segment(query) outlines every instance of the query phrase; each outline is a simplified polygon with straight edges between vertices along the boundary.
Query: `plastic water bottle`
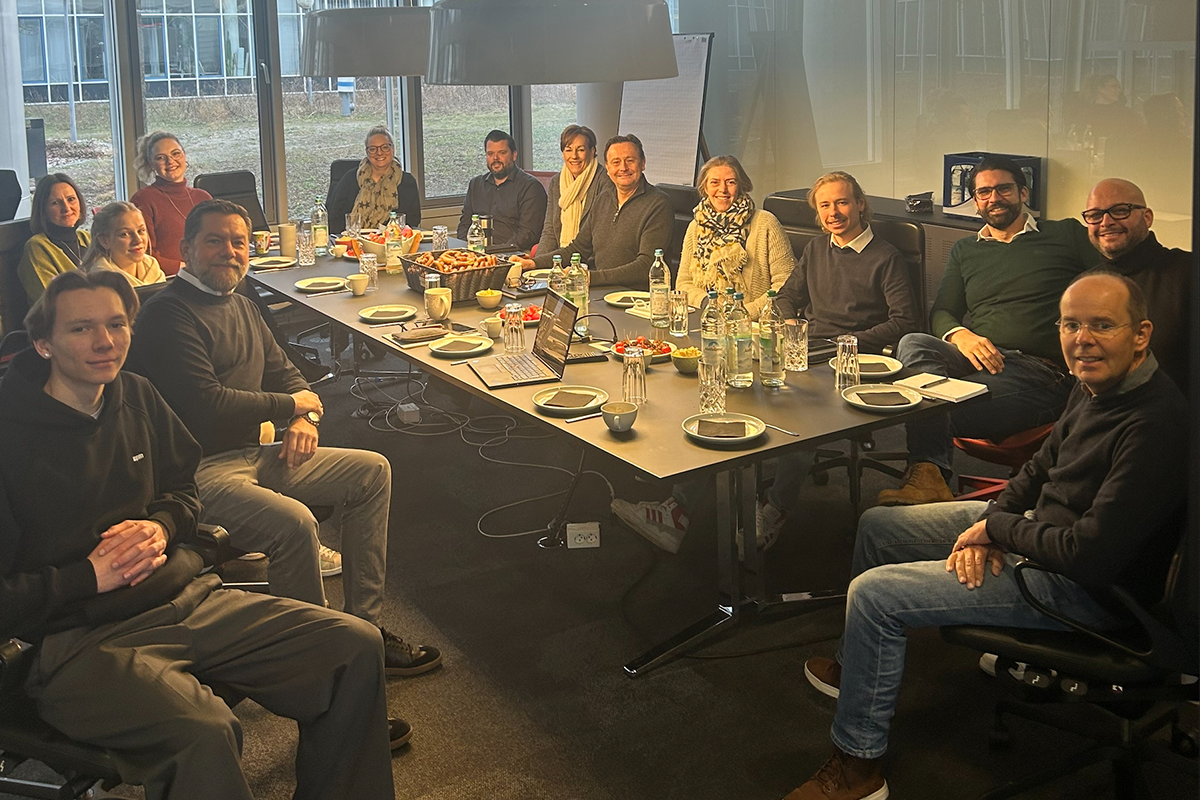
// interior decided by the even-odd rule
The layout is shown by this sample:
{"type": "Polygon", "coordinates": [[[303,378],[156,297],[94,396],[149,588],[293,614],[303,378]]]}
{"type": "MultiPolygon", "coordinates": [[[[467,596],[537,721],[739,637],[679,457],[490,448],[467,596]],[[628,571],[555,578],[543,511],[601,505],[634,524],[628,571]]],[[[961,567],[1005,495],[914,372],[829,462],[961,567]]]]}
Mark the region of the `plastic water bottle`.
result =
{"type": "Polygon", "coordinates": [[[589,322],[582,318],[589,313],[590,273],[587,263],[580,262],[579,267],[579,282],[576,294],[576,304],[579,308],[579,312],[575,326],[575,332],[578,337],[586,337],[589,333],[589,322]]]}
{"type": "Polygon", "coordinates": [[[564,298],[567,298],[566,281],[566,272],[562,265],[562,257],[559,255],[554,255],[552,261],[552,266],[548,280],[548,288],[553,292],[564,298]]]}
{"type": "Polygon", "coordinates": [[[323,196],[317,196],[311,216],[311,229],[314,242],[315,254],[323,256],[328,253],[329,227],[327,210],[323,202],[323,196]]]}
{"type": "Polygon", "coordinates": [[[654,260],[649,271],[649,291],[650,321],[652,326],[656,328],[668,328],[670,323],[670,315],[669,311],[670,275],[664,260],[662,249],[656,249],[654,253],[654,260]]]}
{"type": "Polygon", "coordinates": [[[399,223],[396,212],[392,211],[385,229],[385,252],[386,260],[385,267],[398,267],[401,263],[400,258],[404,251],[402,230],[399,223]]]}
{"type": "Polygon", "coordinates": [[[734,294],[734,302],[726,317],[726,357],[727,385],[737,388],[747,388],[753,385],[753,363],[752,359],[753,341],[750,316],[743,304],[743,294],[738,292],[734,294]]]}
{"type": "Polygon", "coordinates": [[[722,298],[722,303],[721,307],[723,315],[727,318],[729,313],[733,306],[734,302],[734,295],[736,290],[732,287],[727,287],[722,298]]]}
{"type": "Polygon", "coordinates": [[[479,215],[472,215],[472,222],[467,234],[467,249],[474,252],[483,253],[486,247],[486,235],[480,223],[479,215]]]}
{"type": "Polygon", "coordinates": [[[701,346],[702,358],[711,365],[725,358],[725,321],[721,306],[721,300],[716,290],[709,290],[706,303],[701,315],[700,323],[701,329],[701,346]]]}
{"type": "Polygon", "coordinates": [[[761,313],[759,321],[760,362],[759,371],[762,385],[768,387],[779,387],[785,384],[785,373],[783,359],[783,330],[784,320],[775,303],[776,290],[768,290],[766,303],[761,313]]]}

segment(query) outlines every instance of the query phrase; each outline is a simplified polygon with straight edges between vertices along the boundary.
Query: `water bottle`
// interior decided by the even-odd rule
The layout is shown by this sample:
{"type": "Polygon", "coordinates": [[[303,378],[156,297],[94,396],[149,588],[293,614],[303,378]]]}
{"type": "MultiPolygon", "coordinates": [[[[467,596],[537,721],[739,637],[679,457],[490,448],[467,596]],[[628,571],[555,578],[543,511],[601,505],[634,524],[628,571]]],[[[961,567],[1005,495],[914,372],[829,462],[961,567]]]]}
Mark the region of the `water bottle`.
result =
{"type": "Polygon", "coordinates": [[[720,298],[716,290],[708,290],[707,301],[701,315],[700,323],[701,329],[702,360],[714,365],[725,358],[725,321],[720,298]]]}
{"type": "Polygon", "coordinates": [[[759,373],[762,385],[768,387],[779,387],[785,384],[785,374],[783,356],[783,332],[784,320],[775,303],[776,290],[768,290],[766,303],[760,315],[759,324],[760,359],[759,373]]]}
{"type": "Polygon", "coordinates": [[[559,255],[554,255],[552,261],[552,266],[548,280],[548,286],[549,290],[567,299],[566,278],[566,272],[562,265],[562,257],[559,255]]]}
{"type": "Polygon", "coordinates": [[[576,294],[576,301],[579,311],[574,330],[577,336],[584,337],[589,334],[589,322],[582,318],[589,313],[590,275],[588,264],[580,262],[579,267],[579,282],[576,294]]]}
{"type": "Polygon", "coordinates": [[[385,229],[385,267],[397,267],[401,265],[400,256],[404,253],[403,236],[396,212],[392,211],[385,229]]]}
{"type": "Polygon", "coordinates": [[[725,292],[722,299],[722,303],[721,307],[723,316],[727,319],[729,313],[733,306],[734,302],[734,295],[736,290],[731,286],[726,288],[725,292]]]}
{"type": "Polygon", "coordinates": [[[654,253],[654,260],[649,271],[649,291],[650,321],[652,326],[656,328],[666,328],[670,325],[669,300],[670,285],[669,272],[663,258],[663,249],[656,249],[654,253]]]}
{"type": "Polygon", "coordinates": [[[753,385],[753,363],[752,359],[753,341],[750,316],[743,304],[743,294],[737,291],[734,295],[734,302],[726,317],[726,360],[727,385],[736,388],[747,388],[753,385]]]}
{"type": "Polygon", "coordinates": [[[474,252],[483,253],[486,247],[486,235],[480,223],[479,215],[472,215],[472,222],[467,234],[467,249],[474,252]]]}
{"type": "Polygon", "coordinates": [[[315,254],[323,256],[328,254],[329,225],[328,220],[328,213],[324,204],[322,196],[317,196],[311,216],[311,229],[314,242],[315,254]]]}

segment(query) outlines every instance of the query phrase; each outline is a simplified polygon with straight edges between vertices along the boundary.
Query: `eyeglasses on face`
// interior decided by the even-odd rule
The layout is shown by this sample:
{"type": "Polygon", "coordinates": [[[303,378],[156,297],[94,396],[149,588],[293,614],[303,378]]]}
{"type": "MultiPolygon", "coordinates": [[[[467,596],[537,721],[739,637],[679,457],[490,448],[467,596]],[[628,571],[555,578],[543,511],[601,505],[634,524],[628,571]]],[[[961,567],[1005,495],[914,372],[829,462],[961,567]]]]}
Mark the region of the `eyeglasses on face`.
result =
{"type": "Polygon", "coordinates": [[[183,158],[184,154],[182,150],[177,149],[167,153],[154,156],[153,161],[157,164],[165,164],[171,161],[177,161],[182,158],[183,158]]]}
{"type": "Polygon", "coordinates": [[[1055,323],[1061,335],[1072,337],[1077,336],[1082,330],[1086,330],[1094,337],[1098,339],[1106,339],[1115,336],[1121,328],[1131,327],[1132,323],[1117,324],[1105,321],[1090,323],[1084,323],[1073,320],[1059,320],[1055,323]]]}
{"type": "Polygon", "coordinates": [[[974,190],[974,197],[985,200],[991,197],[994,193],[1006,197],[1012,196],[1017,188],[1017,183],[1004,183],[993,187],[983,186],[977,186],[974,190]]]}
{"type": "Polygon", "coordinates": [[[1123,220],[1130,217],[1133,211],[1143,209],[1147,206],[1128,203],[1121,203],[1102,209],[1087,209],[1080,214],[1086,223],[1094,225],[1101,225],[1106,214],[1114,220],[1123,220]]]}
{"type": "Polygon", "coordinates": [[[366,150],[369,155],[374,155],[388,153],[392,152],[393,148],[392,144],[382,144],[384,145],[372,146],[367,146],[366,150]]]}

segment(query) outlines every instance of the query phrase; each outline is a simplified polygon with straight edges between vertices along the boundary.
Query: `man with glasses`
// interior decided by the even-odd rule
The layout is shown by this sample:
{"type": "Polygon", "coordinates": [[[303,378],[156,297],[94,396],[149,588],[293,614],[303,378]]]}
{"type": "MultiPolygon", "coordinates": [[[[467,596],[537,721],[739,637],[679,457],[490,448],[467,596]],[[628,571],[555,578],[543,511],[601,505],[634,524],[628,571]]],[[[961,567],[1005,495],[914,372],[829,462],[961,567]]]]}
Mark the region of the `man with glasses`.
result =
{"type": "Polygon", "coordinates": [[[1024,556],[1051,571],[1027,570],[1022,577],[1042,603],[1090,627],[1107,630],[1126,623],[1103,604],[1099,591],[1115,585],[1145,604],[1158,602],[1186,517],[1187,404],[1177,387],[1159,369],[1149,346],[1153,328],[1139,286],[1125,276],[1098,271],[1079,276],[1062,295],[1055,339],[1076,378],[1065,411],[1044,444],[993,504],[969,501],[904,508],[873,508],[863,514],[858,525],[844,630],[835,659],[816,657],[807,660],[804,673],[816,690],[838,700],[831,735],[836,751],[816,775],[784,800],[856,800],[888,797],[881,766],[903,673],[907,629],[967,624],[1058,630],[1067,628],[1024,601],[1011,569],[1024,556]]]}
{"type": "Polygon", "coordinates": [[[1189,390],[1189,361],[1190,301],[1193,264],[1191,252],[1164,247],[1150,230],[1154,216],[1140,188],[1128,180],[1108,179],[1100,182],[1092,189],[1082,216],[1087,226],[1090,241],[1103,258],[1105,267],[1130,278],[1138,284],[1146,297],[1150,318],[1155,328],[1155,355],[1164,370],[1186,394],[1189,390]]]}
{"type": "Polygon", "coordinates": [[[492,234],[491,241],[493,245],[512,245],[526,252],[537,243],[543,229],[547,203],[547,193],[540,181],[522,170],[516,165],[518,154],[515,139],[505,131],[491,130],[485,140],[485,153],[488,172],[470,179],[456,234],[459,239],[465,240],[474,215],[490,215],[492,219],[492,234]]]}
{"type": "Polygon", "coordinates": [[[979,214],[986,223],[976,236],[959,240],[953,247],[931,315],[932,334],[910,333],[900,340],[896,356],[912,371],[936,374],[986,384],[989,392],[983,399],[957,405],[948,413],[907,424],[909,466],[900,488],[880,491],[879,505],[910,505],[954,499],[946,481],[952,471],[953,437],[981,438],[998,442],[1018,432],[1053,422],[1063,410],[1070,386],[1054,330],[1058,299],[1072,279],[1097,261],[1083,226],[1076,220],[1037,221],[1024,206],[1029,194],[1023,171],[1007,157],[990,156],[981,161],[967,180],[979,214]]]}

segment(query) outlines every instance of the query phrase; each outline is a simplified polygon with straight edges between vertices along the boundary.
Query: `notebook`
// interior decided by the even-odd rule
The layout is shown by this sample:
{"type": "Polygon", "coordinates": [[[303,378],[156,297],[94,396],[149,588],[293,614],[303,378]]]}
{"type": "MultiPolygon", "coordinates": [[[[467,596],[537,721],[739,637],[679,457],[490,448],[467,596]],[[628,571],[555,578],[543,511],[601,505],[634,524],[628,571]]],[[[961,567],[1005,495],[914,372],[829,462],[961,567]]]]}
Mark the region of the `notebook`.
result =
{"type": "Polygon", "coordinates": [[[549,382],[561,380],[564,372],[578,310],[576,306],[553,292],[549,292],[543,305],[541,317],[535,333],[532,353],[498,356],[469,360],[468,365],[489,389],[549,382]]]}
{"type": "Polygon", "coordinates": [[[989,391],[985,384],[947,377],[930,373],[921,373],[893,382],[897,385],[905,386],[916,390],[927,397],[957,403],[983,394],[989,391]]]}

